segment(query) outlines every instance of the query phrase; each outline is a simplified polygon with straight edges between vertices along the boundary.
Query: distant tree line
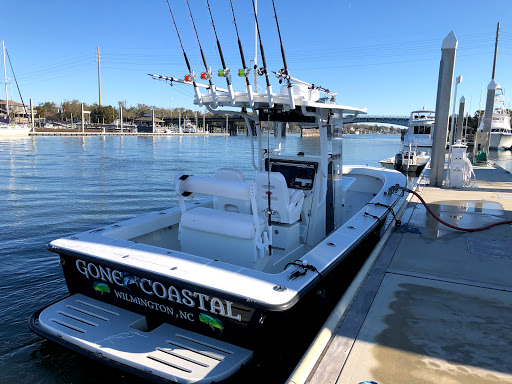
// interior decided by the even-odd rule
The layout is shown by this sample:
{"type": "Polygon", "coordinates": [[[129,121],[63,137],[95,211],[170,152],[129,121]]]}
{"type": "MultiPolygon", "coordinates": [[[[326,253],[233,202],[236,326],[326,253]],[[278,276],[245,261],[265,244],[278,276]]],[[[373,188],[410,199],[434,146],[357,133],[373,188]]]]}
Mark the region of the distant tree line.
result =
{"type": "MultiPolygon", "coordinates": [[[[194,111],[183,107],[170,109],[171,108],[161,108],[140,103],[135,106],[131,106],[127,107],[126,101],[119,101],[117,106],[100,106],[96,103],[92,104],[88,104],[84,103],[84,110],[91,112],[90,117],[92,123],[98,122],[108,124],[119,118],[119,107],[123,106],[123,118],[129,120],[139,118],[145,115],[151,115],[153,109],[156,117],[160,118],[177,117],[180,111],[182,117],[194,117],[194,111]]],[[[39,117],[49,120],[59,120],[70,121],[72,114],[74,120],[81,120],[81,102],[75,99],[70,101],[66,100],[59,104],[52,102],[40,102],[36,108],[39,117]]],[[[484,113],[484,110],[477,110],[468,120],[468,127],[476,129],[484,113]]],[[[300,130],[296,124],[290,124],[291,131],[300,130]]],[[[214,116],[210,112],[205,116],[214,116]]],[[[383,130],[375,126],[374,130],[383,130]]],[[[509,115],[512,115],[512,111],[508,109],[509,115]]],[[[369,130],[373,129],[370,125],[369,130]]],[[[451,124],[451,116],[449,122],[451,124]]]]}
{"type": "MultiPolygon", "coordinates": [[[[97,103],[89,104],[84,103],[84,111],[90,111],[90,119],[92,123],[98,122],[108,124],[119,118],[119,107],[123,106],[123,119],[128,120],[139,118],[145,115],[151,115],[153,109],[155,112],[155,117],[161,118],[170,117],[177,117],[179,112],[181,112],[182,117],[194,117],[194,111],[182,107],[178,108],[161,108],[140,103],[135,106],[131,106],[127,107],[125,101],[119,101],[117,106],[108,105],[100,107],[97,103]]],[[[52,102],[42,102],[38,104],[36,108],[39,117],[49,120],[57,120],[70,121],[72,117],[75,121],[81,119],[81,102],[75,99],[70,101],[66,100],[59,104],[52,102]]]]}

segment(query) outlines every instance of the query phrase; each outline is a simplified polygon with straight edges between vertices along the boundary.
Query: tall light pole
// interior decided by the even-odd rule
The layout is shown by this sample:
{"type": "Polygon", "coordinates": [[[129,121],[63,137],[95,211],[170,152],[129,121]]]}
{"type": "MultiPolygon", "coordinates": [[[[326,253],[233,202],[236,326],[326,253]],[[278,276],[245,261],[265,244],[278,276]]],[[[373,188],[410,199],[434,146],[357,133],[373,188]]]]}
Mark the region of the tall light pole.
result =
{"type": "Polygon", "coordinates": [[[451,153],[451,146],[453,143],[454,130],[455,130],[454,126],[454,122],[457,93],[458,84],[462,82],[463,77],[461,75],[456,78],[456,80],[455,89],[453,102],[452,115],[451,123],[450,136],[450,142],[449,140],[450,146],[450,155],[451,153]]]}
{"type": "Polygon", "coordinates": [[[98,75],[99,93],[99,105],[101,108],[101,83],[100,66],[100,56],[99,45],[97,48],[97,53],[98,71],[98,75]]]}

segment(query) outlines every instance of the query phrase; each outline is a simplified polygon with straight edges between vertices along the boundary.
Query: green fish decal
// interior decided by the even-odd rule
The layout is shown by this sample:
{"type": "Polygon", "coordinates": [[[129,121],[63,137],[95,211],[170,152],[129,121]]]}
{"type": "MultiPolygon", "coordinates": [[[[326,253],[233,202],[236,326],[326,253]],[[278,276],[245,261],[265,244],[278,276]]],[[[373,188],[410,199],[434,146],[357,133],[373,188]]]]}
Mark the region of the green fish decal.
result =
{"type": "Polygon", "coordinates": [[[205,324],[210,326],[215,332],[216,328],[220,333],[219,334],[220,336],[223,332],[224,328],[220,320],[217,319],[211,316],[201,313],[199,316],[199,321],[205,324]]]}
{"type": "Polygon", "coordinates": [[[93,283],[93,285],[94,291],[101,293],[102,296],[103,294],[104,293],[110,293],[110,289],[108,285],[104,283],[98,282],[93,283]]]}

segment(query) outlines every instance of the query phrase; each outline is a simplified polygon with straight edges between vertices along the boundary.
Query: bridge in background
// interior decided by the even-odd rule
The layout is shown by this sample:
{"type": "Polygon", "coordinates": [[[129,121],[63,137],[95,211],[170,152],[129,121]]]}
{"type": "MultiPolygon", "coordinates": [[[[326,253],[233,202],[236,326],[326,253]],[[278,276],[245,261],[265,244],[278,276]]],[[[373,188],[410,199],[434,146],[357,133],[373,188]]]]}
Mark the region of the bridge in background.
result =
{"type": "Polygon", "coordinates": [[[373,115],[358,115],[352,123],[383,123],[402,126],[407,127],[409,122],[409,116],[395,116],[373,115]]]}

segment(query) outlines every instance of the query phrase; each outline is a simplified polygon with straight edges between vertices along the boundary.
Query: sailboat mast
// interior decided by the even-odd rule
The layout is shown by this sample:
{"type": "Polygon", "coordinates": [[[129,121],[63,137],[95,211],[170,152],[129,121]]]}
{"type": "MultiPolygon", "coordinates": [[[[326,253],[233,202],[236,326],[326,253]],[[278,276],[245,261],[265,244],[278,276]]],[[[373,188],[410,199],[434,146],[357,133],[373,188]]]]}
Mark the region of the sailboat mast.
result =
{"type": "Polygon", "coordinates": [[[500,24],[498,21],[496,34],[495,49],[494,58],[492,76],[492,80],[496,79],[495,78],[495,74],[497,58],[498,44],[499,34],[500,24]]]}
{"type": "Polygon", "coordinates": [[[6,108],[7,120],[9,120],[9,114],[8,95],[8,91],[7,78],[6,69],[7,65],[6,65],[5,46],[5,42],[6,41],[2,40],[3,59],[4,67],[4,72],[5,86],[6,104],[6,108]]]}

